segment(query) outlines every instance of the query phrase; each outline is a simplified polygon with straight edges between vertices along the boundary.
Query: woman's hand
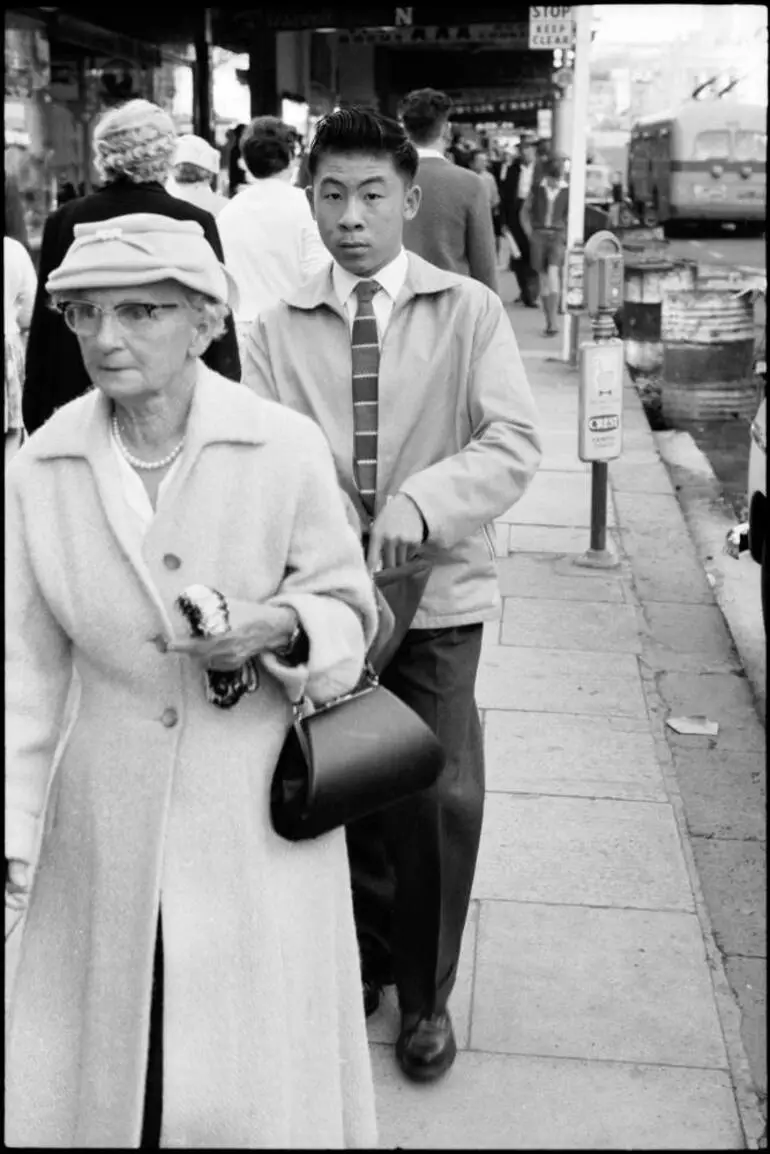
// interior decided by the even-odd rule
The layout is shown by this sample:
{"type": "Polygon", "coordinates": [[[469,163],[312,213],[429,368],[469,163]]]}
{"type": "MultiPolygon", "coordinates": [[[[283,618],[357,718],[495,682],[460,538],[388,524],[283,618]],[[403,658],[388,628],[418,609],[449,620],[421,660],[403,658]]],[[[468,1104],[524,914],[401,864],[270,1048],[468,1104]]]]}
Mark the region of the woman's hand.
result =
{"type": "Polygon", "coordinates": [[[28,901],[30,885],[29,873],[31,868],[28,863],[17,859],[8,859],[6,865],[5,904],[7,908],[16,911],[21,911],[25,909],[28,901]]]}
{"type": "Polygon", "coordinates": [[[237,625],[233,620],[236,603],[229,603],[233,627],[230,632],[217,637],[205,639],[171,640],[166,648],[170,652],[185,654],[198,659],[205,668],[221,672],[236,672],[252,657],[287,645],[298,623],[298,618],[294,610],[285,607],[253,604],[248,606],[247,613],[238,613],[237,616],[247,618],[237,625]]]}

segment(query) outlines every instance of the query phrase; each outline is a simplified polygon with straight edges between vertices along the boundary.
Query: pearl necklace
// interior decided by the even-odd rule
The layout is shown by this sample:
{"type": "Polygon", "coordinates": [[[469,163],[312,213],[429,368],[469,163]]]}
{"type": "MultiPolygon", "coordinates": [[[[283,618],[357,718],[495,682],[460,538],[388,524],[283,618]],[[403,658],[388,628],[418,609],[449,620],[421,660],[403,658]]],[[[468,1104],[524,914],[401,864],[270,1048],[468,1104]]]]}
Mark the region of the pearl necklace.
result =
{"type": "Polygon", "coordinates": [[[153,462],[144,461],[131,454],[124,444],[119,431],[117,414],[113,412],[112,423],[112,433],[123,456],[132,467],[141,470],[158,470],[166,467],[174,462],[181,452],[184,445],[184,436],[180,441],[178,445],[165,457],[160,460],[153,462]]]}

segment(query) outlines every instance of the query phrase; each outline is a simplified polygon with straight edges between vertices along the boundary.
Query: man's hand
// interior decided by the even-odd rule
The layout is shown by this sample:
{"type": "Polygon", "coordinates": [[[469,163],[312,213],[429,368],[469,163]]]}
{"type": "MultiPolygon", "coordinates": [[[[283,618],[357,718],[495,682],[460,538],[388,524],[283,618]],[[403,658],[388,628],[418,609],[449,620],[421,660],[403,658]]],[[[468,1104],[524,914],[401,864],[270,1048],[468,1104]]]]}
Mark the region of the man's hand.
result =
{"type": "MultiPolygon", "coordinates": [[[[208,669],[223,672],[234,672],[240,669],[249,659],[267,651],[282,647],[287,644],[297,624],[297,615],[293,610],[285,607],[253,604],[249,609],[248,619],[238,626],[234,621],[230,632],[217,637],[205,639],[173,640],[168,643],[167,651],[184,654],[197,658],[208,669]]],[[[231,614],[235,605],[231,605],[231,614]]]]}
{"type": "Polygon", "coordinates": [[[29,874],[30,870],[29,863],[16,859],[8,859],[6,865],[5,904],[8,909],[20,911],[25,909],[28,901],[30,885],[29,874]]]}
{"type": "Polygon", "coordinates": [[[396,494],[387,504],[374,521],[371,529],[367,554],[367,565],[371,572],[375,571],[380,560],[384,568],[396,567],[405,563],[422,544],[425,536],[425,525],[420,511],[415,503],[406,494],[396,494]]]}

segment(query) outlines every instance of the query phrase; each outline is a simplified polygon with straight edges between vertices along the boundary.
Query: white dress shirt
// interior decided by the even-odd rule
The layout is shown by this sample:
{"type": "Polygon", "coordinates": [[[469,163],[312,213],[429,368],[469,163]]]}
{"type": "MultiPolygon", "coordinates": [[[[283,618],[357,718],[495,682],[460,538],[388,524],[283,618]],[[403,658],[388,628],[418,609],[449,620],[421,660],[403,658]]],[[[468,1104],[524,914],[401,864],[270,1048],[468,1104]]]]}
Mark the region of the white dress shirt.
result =
{"type": "Polygon", "coordinates": [[[408,269],[408,257],[406,251],[403,247],[395,259],[371,277],[360,277],[345,270],[335,261],[332,267],[333,286],[337,297],[348,318],[351,334],[357,308],[357,299],[354,294],[355,287],[361,280],[376,280],[381,286],[382,291],[377,292],[372,300],[377,326],[379,343],[382,344],[383,337],[391,316],[396,299],[405,282],[408,269]]]}
{"type": "Polygon", "coordinates": [[[439,158],[446,161],[447,159],[445,153],[437,149],[417,146],[418,157],[423,158],[428,157],[439,158]]]}
{"type": "MultiPolygon", "coordinates": [[[[128,524],[137,548],[140,552],[144,538],[152,523],[156,512],[152,505],[146,489],[138,474],[125,458],[112,433],[110,438],[116,461],[124,498],[128,524]]],[[[158,487],[156,509],[160,503],[171,479],[178,469],[182,458],[181,453],[173,463],[158,487]]]]}
{"type": "Polygon", "coordinates": [[[519,171],[519,178],[517,192],[518,199],[526,199],[531,191],[532,181],[534,170],[534,162],[527,165],[522,164],[519,171]]]}
{"type": "Polygon", "coordinates": [[[218,215],[217,224],[223,247],[226,266],[236,280],[240,295],[239,307],[235,310],[235,322],[250,324],[263,311],[291,293],[323,267],[328,267],[331,257],[322,242],[304,192],[280,177],[269,177],[245,186],[218,215]]]}

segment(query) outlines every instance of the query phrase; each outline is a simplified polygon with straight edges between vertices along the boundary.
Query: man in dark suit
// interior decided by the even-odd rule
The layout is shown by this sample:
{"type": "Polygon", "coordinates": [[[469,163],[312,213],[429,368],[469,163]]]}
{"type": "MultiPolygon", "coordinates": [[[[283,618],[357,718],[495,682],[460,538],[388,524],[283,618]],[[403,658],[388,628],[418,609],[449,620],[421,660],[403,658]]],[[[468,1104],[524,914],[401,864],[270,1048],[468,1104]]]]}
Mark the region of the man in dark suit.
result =
{"type": "MultiPolygon", "coordinates": [[[[38,287],[28,340],[25,382],[22,405],[25,428],[31,434],[47,420],[55,410],[87,391],[92,385],[84,367],[77,338],[65,325],[63,317],[50,309],[44,285],[50,273],[60,265],[74,238],[75,224],[105,220],[131,213],[145,212],[198,222],[221,262],[225,258],[213,214],[170,194],[164,187],[173,158],[176,133],[170,117],[158,106],[143,100],[135,100],[106,114],[94,132],[95,165],[106,184],[96,192],[63,204],[46,221],[39,258],[38,287]]],[[[211,345],[202,358],[210,368],[233,380],[240,381],[240,361],[232,317],[228,317],[225,335],[211,345]]]]}
{"type": "Polygon", "coordinates": [[[520,251],[520,258],[511,262],[511,267],[518,282],[522,304],[531,308],[537,308],[537,275],[531,266],[530,244],[521,222],[521,210],[532,188],[535,169],[535,144],[531,138],[523,138],[519,147],[519,153],[512,163],[501,170],[500,179],[501,208],[502,222],[510,231],[520,251]]]}
{"type": "Polygon", "coordinates": [[[404,230],[404,246],[441,269],[472,277],[498,292],[495,242],[489,196],[483,182],[477,174],[447,160],[445,154],[450,137],[449,119],[452,103],[447,94],[428,88],[410,92],[403,100],[400,112],[404,128],[419,156],[418,184],[423,195],[415,218],[406,222],[404,230]]]}

